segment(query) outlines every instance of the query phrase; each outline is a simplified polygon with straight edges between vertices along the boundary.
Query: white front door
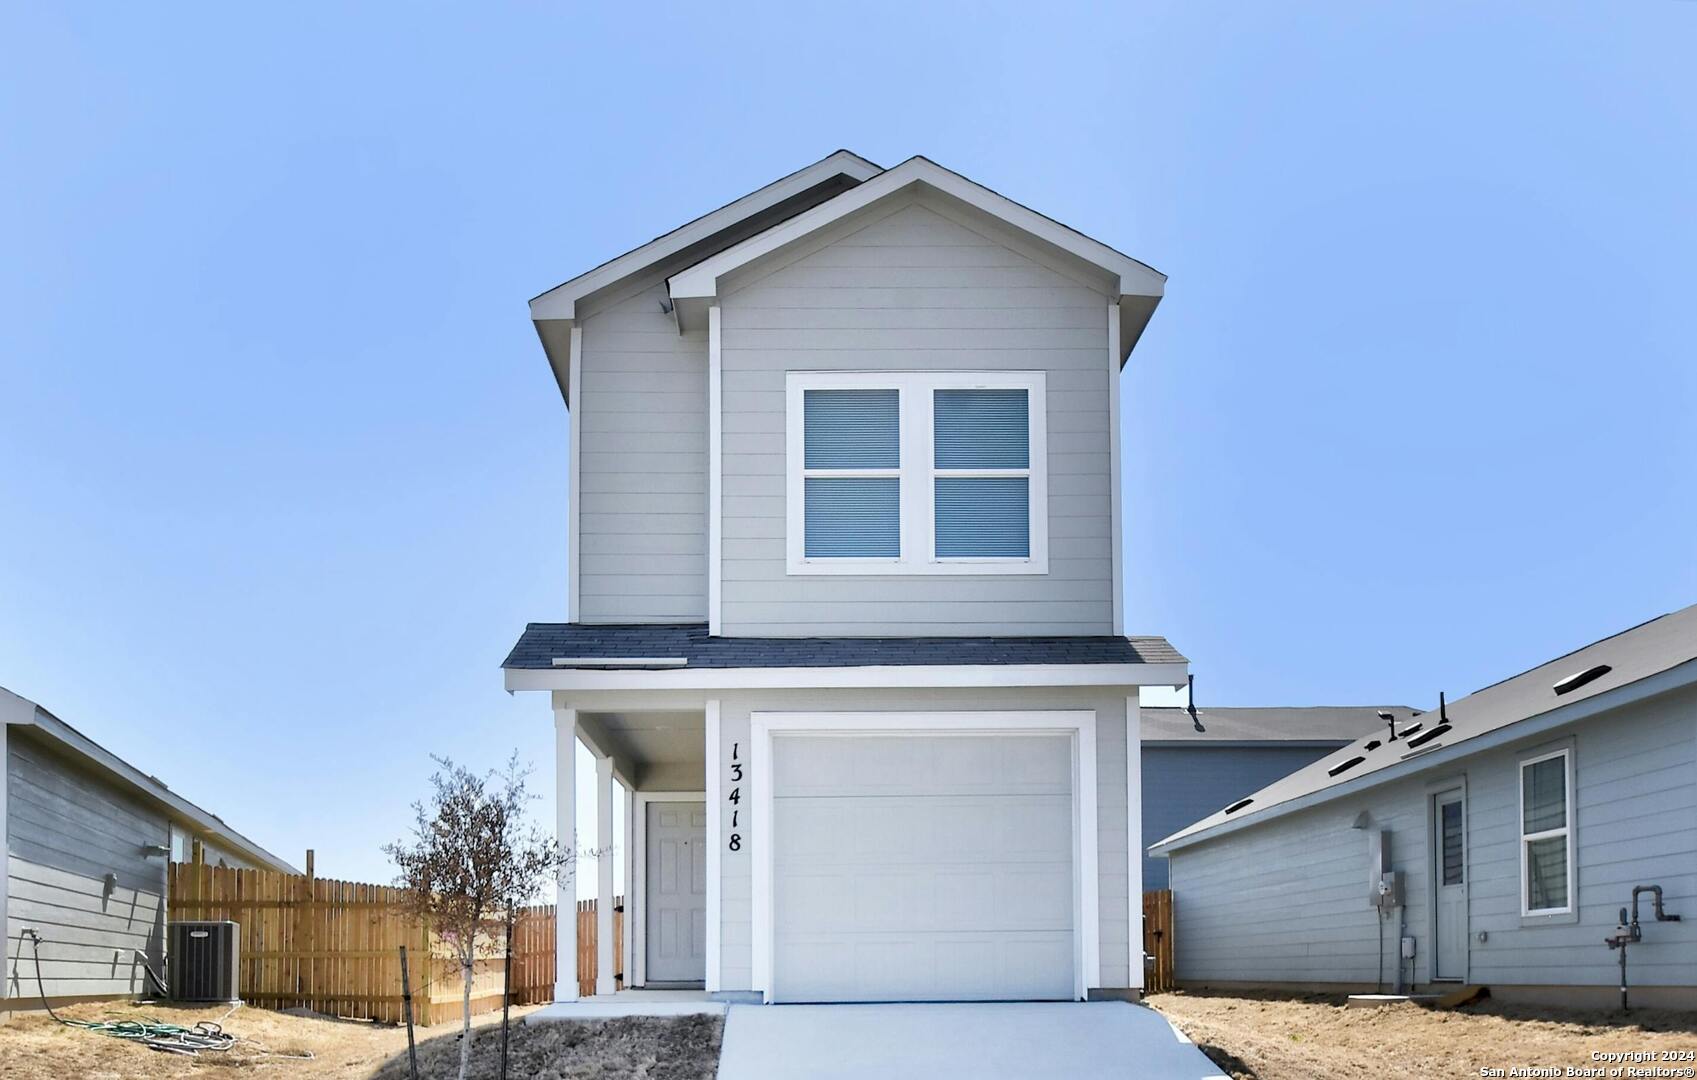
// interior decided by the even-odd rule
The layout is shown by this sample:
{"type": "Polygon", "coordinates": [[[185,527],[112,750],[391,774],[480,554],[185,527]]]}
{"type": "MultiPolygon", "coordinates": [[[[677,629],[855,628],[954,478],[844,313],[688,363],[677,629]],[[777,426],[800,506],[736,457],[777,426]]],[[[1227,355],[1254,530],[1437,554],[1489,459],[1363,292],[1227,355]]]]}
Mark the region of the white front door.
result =
{"type": "Polygon", "coordinates": [[[646,841],[646,982],[702,984],[705,976],[706,902],[706,815],[704,802],[648,802],[646,841]]]}
{"type": "Polygon", "coordinates": [[[1073,741],[1069,734],[777,734],[773,740],[773,1000],[786,1002],[1070,999],[1076,996],[1073,741]]]}
{"type": "Polygon", "coordinates": [[[1466,976],[1469,935],[1466,888],[1466,829],[1464,792],[1458,788],[1433,796],[1433,879],[1435,883],[1435,917],[1434,980],[1463,980],[1466,976]]]}

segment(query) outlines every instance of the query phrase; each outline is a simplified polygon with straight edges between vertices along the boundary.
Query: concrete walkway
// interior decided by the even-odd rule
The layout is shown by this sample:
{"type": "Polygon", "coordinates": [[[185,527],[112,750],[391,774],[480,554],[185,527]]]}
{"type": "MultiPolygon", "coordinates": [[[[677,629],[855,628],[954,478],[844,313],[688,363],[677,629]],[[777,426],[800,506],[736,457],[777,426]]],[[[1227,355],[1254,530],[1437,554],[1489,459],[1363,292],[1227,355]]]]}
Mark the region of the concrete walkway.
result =
{"type": "Polygon", "coordinates": [[[1154,1010],[1121,1002],[1094,1003],[1003,1003],[731,1006],[727,1019],[717,1080],[1003,1080],[1054,1080],[1101,1077],[1197,1080],[1222,1077],[1222,1072],[1154,1010]]]}

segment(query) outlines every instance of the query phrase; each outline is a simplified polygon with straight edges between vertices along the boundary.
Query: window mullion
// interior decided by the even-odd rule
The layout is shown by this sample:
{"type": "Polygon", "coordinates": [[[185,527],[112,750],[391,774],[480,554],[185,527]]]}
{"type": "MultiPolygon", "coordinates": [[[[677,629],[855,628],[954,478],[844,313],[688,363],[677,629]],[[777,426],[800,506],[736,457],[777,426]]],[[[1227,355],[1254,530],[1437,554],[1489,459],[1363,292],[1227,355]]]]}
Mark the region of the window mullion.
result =
{"type": "Polygon", "coordinates": [[[900,411],[902,423],[902,514],[903,560],[909,562],[923,562],[934,560],[934,479],[933,386],[928,380],[911,378],[903,383],[900,393],[900,411]]]}

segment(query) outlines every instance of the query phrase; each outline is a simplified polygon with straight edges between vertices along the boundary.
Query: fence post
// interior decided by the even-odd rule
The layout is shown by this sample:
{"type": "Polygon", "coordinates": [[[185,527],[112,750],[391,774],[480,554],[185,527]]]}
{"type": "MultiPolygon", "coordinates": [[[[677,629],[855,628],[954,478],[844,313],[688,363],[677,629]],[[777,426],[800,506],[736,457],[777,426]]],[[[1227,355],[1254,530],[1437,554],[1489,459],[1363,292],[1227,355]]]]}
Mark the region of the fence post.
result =
{"type": "Polygon", "coordinates": [[[403,1006],[407,1028],[409,1067],[410,1080],[418,1080],[418,1073],[414,1032],[413,996],[411,992],[407,958],[407,948],[404,944],[399,947],[400,966],[402,986],[403,1006]]]}
{"type": "Polygon", "coordinates": [[[306,955],[303,967],[297,970],[296,992],[302,999],[302,1004],[317,1011],[314,986],[314,970],[316,966],[315,869],[315,851],[307,848],[305,860],[304,903],[297,914],[297,940],[303,943],[306,955]],[[305,930],[300,930],[303,919],[305,930]]]}
{"type": "Polygon", "coordinates": [[[512,954],[514,914],[510,908],[507,914],[502,1003],[502,1019],[499,1080],[506,1080],[508,1064],[508,1038],[509,1008],[511,997],[512,954]]]}

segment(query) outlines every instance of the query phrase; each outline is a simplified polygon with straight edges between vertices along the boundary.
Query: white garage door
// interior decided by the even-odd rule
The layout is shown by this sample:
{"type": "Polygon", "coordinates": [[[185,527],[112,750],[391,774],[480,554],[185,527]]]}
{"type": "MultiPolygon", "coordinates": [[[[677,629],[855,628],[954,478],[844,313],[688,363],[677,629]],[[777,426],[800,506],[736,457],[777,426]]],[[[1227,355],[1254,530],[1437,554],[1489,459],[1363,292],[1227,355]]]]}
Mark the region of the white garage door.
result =
{"type": "Polygon", "coordinates": [[[773,739],[773,998],[782,1001],[1069,999],[1075,996],[1072,739],[1066,735],[777,735],[773,739]]]}

